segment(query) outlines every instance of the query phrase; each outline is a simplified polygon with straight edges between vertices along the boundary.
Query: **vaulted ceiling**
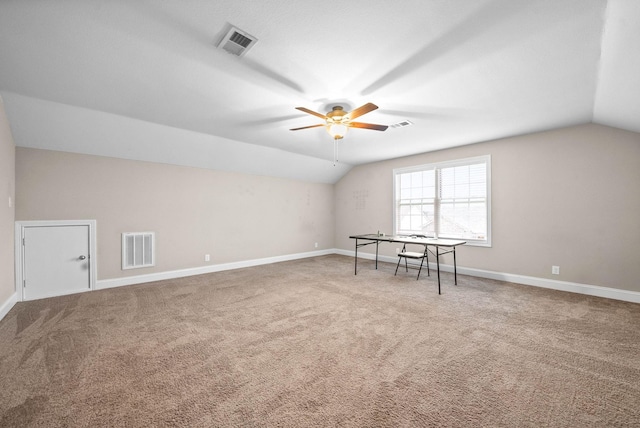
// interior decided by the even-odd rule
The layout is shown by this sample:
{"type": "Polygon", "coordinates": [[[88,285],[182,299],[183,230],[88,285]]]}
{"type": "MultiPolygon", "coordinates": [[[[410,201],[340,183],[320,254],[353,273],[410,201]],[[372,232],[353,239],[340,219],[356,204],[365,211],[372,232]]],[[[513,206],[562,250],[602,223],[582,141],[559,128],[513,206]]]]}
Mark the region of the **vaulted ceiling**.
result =
{"type": "Polygon", "coordinates": [[[1,0],[0,5],[0,89],[17,145],[281,176],[334,183],[353,165],[589,122],[640,132],[640,2],[636,0],[405,0],[394,2],[365,0],[310,2],[287,0],[162,0],[150,1],[76,0],[1,0]],[[391,125],[407,120],[413,124],[380,132],[353,128],[339,144],[339,163],[333,167],[332,138],[321,128],[291,132],[292,128],[319,123],[320,119],[294,109],[297,105],[324,113],[337,103],[349,110],[371,101],[380,108],[358,119],[363,122],[391,125]],[[255,37],[259,41],[240,58],[216,47],[231,25],[255,37]]]}

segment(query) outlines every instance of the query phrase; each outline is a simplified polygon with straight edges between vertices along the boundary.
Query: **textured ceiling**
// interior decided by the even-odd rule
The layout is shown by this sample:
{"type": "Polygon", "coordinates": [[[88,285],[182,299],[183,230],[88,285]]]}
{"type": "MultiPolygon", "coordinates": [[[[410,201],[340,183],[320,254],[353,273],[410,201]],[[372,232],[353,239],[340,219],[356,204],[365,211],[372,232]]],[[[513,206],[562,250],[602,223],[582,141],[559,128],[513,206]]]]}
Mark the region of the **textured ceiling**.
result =
{"type": "Polygon", "coordinates": [[[0,88],[18,146],[57,149],[333,182],[353,165],[593,121],[640,133],[640,2],[633,0],[432,0],[322,2],[233,0],[197,1],[4,0],[0,2],[0,88]],[[336,102],[350,109],[371,101],[381,107],[358,120],[389,125],[409,119],[414,125],[380,132],[353,128],[340,143],[339,165],[333,166],[332,140],[322,128],[292,132],[288,129],[315,124],[321,120],[293,109],[300,105],[323,113],[336,102]],[[237,58],[215,47],[231,24],[253,35],[259,40],[244,57],[237,58]]]}

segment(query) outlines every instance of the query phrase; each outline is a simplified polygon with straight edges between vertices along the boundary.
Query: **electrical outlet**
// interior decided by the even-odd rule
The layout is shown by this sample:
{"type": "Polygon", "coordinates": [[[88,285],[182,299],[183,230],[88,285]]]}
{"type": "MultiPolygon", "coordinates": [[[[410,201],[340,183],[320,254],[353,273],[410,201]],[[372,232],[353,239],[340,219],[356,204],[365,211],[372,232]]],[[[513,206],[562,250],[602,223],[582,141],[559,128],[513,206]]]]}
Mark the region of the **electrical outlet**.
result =
{"type": "Polygon", "coordinates": [[[315,246],[315,248],[318,248],[318,244],[316,241],[315,246]]]}
{"type": "Polygon", "coordinates": [[[206,254],[204,258],[205,262],[209,262],[210,260],[210,255],[208,254],[206,254]]]}
{"type": "Polygon", "coordinates": [[[552,271],[551,273],[555,275],[559,275],[560,273],[560,267],[558,266],[552,266],[552,271]]]}
{"type": "Polygon", "coordinates": [[[396,248],[395,251],[396,249],[396,254],[399,254],[400,252],[400,248],[396,248]]]}

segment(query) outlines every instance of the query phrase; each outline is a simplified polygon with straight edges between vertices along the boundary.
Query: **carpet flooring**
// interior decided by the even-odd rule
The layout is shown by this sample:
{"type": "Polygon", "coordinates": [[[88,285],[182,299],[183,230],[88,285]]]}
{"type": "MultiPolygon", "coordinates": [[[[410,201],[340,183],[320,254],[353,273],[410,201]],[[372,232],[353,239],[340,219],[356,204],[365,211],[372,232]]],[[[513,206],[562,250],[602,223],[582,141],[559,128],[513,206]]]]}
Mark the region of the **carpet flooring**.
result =
{"type": "Polygon", "coordinates": [[[443,274],[443,295],[438,295],[433,273],[415,280],[416,271],[393,273],[395,265],[384,263],[375,271],[372,261],[361,261],[358,276],[353,276],[353,258],[333,255],[66,296],[16,304],[0,324],[0,426],[5,427],[246,427],[279,426],[411,427],[416,426],[461,427],[571,427],[640,426],[640,305],[460,275],[454,287],[452,274],[443,274]]]}

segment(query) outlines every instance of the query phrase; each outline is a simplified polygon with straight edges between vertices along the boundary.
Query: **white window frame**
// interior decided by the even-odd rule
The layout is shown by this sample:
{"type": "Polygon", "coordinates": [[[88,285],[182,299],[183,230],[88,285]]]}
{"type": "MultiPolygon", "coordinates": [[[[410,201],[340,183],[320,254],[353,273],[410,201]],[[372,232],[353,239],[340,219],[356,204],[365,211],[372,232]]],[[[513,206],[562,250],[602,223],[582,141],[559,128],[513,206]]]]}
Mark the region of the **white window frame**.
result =
{"type": "MultiPolygon", "coordinates": [[[[436,189],[435,206],[434,210],[436,214],[435,225],[436,229],[439,228],[439,218],[437,218],[439,211],[440,200],[439,187],[439,170],[447,168],[483,163],[486,165],[486,214],[487,228],[486,239],[482,240],[477,239],[461,238],[467,241],[467,245],[489,247],[491,246],[491,155],[480,156],[467,158],[400,168],[393,169],[393,226],[395,235],[403,233],[398,230],[398,221],[397,217],[399,200],[397,179],[400,175],[415,172],[436,170],[436,189]]],[[[450,237],[437,233],[439,238],[452,238],[450,237]]],[[[462,239],[456,237],[453,239],[462,239]]]]}

